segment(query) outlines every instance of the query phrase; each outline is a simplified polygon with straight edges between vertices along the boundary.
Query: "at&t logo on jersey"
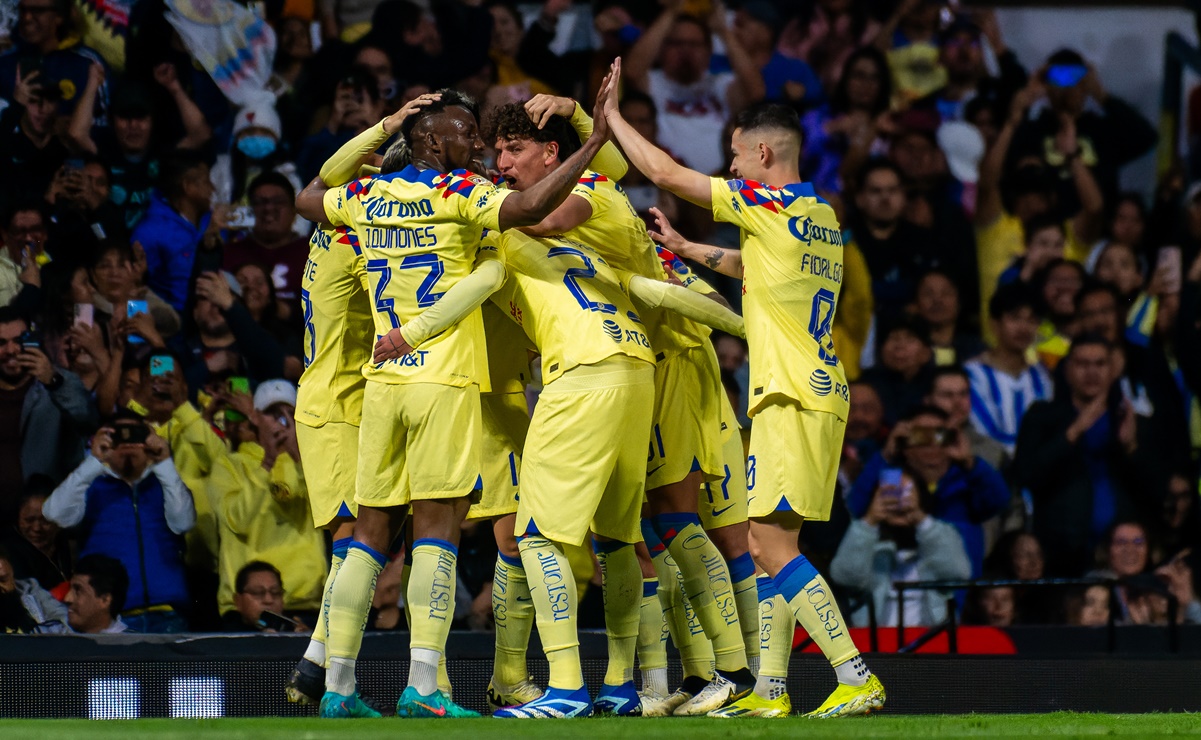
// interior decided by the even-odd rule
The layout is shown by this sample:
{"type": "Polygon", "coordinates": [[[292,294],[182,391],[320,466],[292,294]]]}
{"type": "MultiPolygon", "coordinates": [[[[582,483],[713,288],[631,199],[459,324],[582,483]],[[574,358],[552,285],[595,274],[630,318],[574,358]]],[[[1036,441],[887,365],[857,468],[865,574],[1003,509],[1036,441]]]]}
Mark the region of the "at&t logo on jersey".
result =
{"type": "Polygon", "coordinates": [[[809,382],[810,388],[817,396],[822,397],[829,395],[833,389],[833,382],[829,374],[824,370],[819,368],[814,370],[810,377],[809,382]]]}
{"type": "Polygon", "coordinates": [[[614,321],[610,319],[607,319],[602,322],[602,327],[604,331],[614,342],[618,343],[622,342],[623,334],[621,327],[614,321]]]}

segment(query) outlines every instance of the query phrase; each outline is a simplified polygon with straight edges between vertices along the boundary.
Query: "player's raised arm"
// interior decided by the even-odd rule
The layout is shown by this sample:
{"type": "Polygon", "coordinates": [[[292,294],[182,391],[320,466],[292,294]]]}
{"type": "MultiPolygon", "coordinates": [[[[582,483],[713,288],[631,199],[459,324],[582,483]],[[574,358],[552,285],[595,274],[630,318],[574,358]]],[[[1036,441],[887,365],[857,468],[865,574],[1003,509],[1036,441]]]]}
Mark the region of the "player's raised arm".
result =
{"type": "Polygon", "coordinates": [[[697,205],[708,208],[712,205],[710,177],[681,165],[664,151],[645,139],[621,116],[618,105],[617,92],[621,74],[621,59],[617,58],[601,92],[605,99],[602,111],[617,141],[621,146],[630,162],[658,186],[697,205]]]}
{"type": "Polygon", "coordinates": [[[675,254],[704,264],[715,271],[725,275],[741,279],[743,275],[741,250],[722,248],[688,241],[674,229],[666,217],[659,209],[653,207],[649,210],[655,217],[657,231],[648,231],[649,236],[675,254]]]}
{"type": "Polygon", "coordinates": [[[536,225],[550,214],[568,197],[581,175],[609,137],[610,131],[602,113],[606,101],[611,92],[610,78],[606,77],[601,86],[594,109],[595,126],[592,134],[575,153],[549,175],[529,189],[511,193],[502,203],[499,214],[499,227],[501,231],[513,228],[536,225]]]}
{"type": "Polygon", "coordinates": [[[680,314],[688,318],[736,336],[745,337],[745,325],[742,317],[728,308],[698,293],[691,291],[684,287],[631,274],[628,279],[628,289],[631,297],[640,307],[655,308],[662,307],[680,314]]]}

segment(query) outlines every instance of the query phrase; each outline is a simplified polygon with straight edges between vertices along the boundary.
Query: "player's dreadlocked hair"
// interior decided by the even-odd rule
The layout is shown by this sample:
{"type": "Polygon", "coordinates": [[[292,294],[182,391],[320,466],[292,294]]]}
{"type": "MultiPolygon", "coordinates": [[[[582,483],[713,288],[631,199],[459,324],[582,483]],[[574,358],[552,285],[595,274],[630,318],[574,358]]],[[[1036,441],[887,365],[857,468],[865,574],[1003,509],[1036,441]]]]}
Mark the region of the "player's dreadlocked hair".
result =
{"type": "Polygon", "coordinates": [[[489,117],[484,128],[484,142],[491,145],[497,141],[530,140],[540,143],[554,142],[558,144],[558,156],[560,161],[564,161],[581,147],[580,138],[567,119],[554,114],[543,128],[539,129],[526,112],[523,103],[510,103],[496,108],[489,117]]]}
{"type": "Polygon", "coordinates": [[[454,89],[444,88],[435,91],[442,97],[419,109],[402,123],[400,130],[400,138],[412,149],[412,133],[419,123],[431,116],[436,115],[451,107],[459,107],[467,109],[478,121],[479,115],[478,105],[474,98],[454,89]]]}

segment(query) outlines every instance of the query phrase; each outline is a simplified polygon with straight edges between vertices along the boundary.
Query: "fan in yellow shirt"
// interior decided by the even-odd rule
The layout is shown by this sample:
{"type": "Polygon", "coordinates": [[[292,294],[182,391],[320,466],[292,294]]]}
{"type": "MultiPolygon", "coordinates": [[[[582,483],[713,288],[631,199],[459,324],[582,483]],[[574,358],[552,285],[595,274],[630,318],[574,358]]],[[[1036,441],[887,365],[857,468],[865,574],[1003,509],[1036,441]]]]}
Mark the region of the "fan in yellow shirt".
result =
{"type": "MultiPolygon", "coordinates": [[[[606,104],[603,112],[631,163],[656,184],[700,206],[711,208],[716,219],[738,225],[743,249],[712,255],[722,272],[743,276],[747,338],[752,362],[748,414],[754,418],[748,466],[752,550],[757,564],[771,576],[782,598],[834,667],[840,685],[812,715],[822,717],[861,714],[883,706],[885,695],[881,684],[862,662],[825,580],[797,549],[798,530],[805,519],[824,520],[829,517],[849,402],[845,376],[830,337],[843,271],[841,230],[832,208],[799,178],[801,132],[796,112],[781,105],[760,104],[738,115],[731,141],[733,181],[712,178],[679,165],[623,120],[615,102],[606,104]]],[[[712,714],[720,717],[785,716],[792,710],[785,689],[787,657],[769,649],[762,657],[756,688],[712,714]]],[[[612,87],[620,81],[620,60],[616,61],[609,83],[612,87]]]]}

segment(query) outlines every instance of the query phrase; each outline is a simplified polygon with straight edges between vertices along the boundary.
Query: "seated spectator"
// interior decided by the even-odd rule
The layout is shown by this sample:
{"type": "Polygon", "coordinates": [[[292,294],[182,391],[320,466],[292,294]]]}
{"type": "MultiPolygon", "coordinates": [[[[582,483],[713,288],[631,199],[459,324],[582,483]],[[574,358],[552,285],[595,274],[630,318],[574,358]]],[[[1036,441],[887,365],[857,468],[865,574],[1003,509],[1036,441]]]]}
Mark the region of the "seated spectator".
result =
{"type": "Polygon", "coordinates": [[[234,587],[233,608],[223,613],[222,622],[225,631],[236,632],[256,631],[267,632],[279,632],[281,627],[290,627],[292,632],[309,632],[305,625],[284,617],[284,590],[278,569],[268,563],[256,560],[248,563],[237,571],[234,587]]]}
{"type": "Polygon", "coordinates": [[[248,195],[254,215],[254,223],[248,235],[227,244],[224,249],[222,269],[236,274],[238,269],[249,262],[260,265],[268,271],[286,318],[298,315],[301,278],[308,255],[308,239],[292,231],[295,218],[295,192],[287,178],[275,172],[267,172],[260,175],[250,184],[248,195]]]}
{"type": "Polygon", "coordinates": [[[83,458],[82,434],[95,423],[95,413],[87,393],[78,377],[69,371],[54,366],[40,347],[40,337],[29,332],[30,325],[10,307],[0,308],[0,441],[0,516],[10,524],[16,500],[25,483],[36,475],[46,475],[57,482],[83,458]]]}
{"type": "MultiPolygon", "coordinates": [[[[878,479],[870,481],[871,502],[863,516],[852,522],[831,563],[830,576],[843,587],[870,594],[875,608],[877,623],[882,626],[897,626],[900,609],[904,609],[905,625],[928,626],[940,623],[946,616],[947,593],[931,590],[909,590],[904,605],[898,604],[898,595],[892,584],[898,581],[961,579],[970,577],[972,568],[961,537],[954,526],[931,515],[935,505],[930,489],[917,472],[899,468],[877,469],[878,479]]],[[[869,624],[865,606],[851,615],[852,625],[861,627],[869,624]]]]}
{"type": "Polygon", "coordinates": [[[931,375],[929,389],[923,403],[942,410],[947,416],[947,425],[967,439],[973,454],[981,458],[996,470],[1004,472],[1008,466],[1011,457],[1003,445],[978,431],[971,423],[971,410],[972,406],[970,377],[962,366],[953,365],[934,369],[931,375]]]}
{"type": "Polygon", "coordinates": [[[223,615],[233,608],[237,571],[248,562],[266,560],[280,564],[280,577],[289,592],[283,606],[290,612],[314,612],[320,608],[326,559],[322,532],[313,527],[295,433],[296,386],[282,379],[261,383],[252,399],[245,394],[231,394],[228,401],[244,421],[226,422],[226,433],[236,450],[217,468],[209,482],[209,494],[216,508],[220,531],[218,606],[223,615]]]}
{"type": "Polygon", "coordinates": [[[840,466],[839,479],[844,489],[848,489],[860,473],[864,464],[878,453],[887,436],[887,428],[884,424],[884,407],[877,392],[870,384],[863,382],[851,382],[849,386],[850,402],[840,466]]]}
{"type": "Polygon", "coordinates": [[[1095,269],[1097,261],[1101,253],[1110,242],[1118,242],[1131,245],[1140,256],[1147,256],[1145,238],[1147,234],[1148,212],[1143,196],[1135,192],[1126,192],[1119,195],[1112,207],[1110,220],[1107,225],[1105,237],[1097,242],[1091,250],[1085,263],[1087,269],[1091,274],[1095,269]]]}
{"type": "Polygon", "coordinates": [[[182,535],[194,526],[196,516],[191,494],[181,481],[165,441],[151,431],[145,421],[130,411],[119,412],[111,426],[101,428],[93,438],[92,453],[54,492],[43,506],[46,517],[63,527],[80,527],[80,556],[96,553],[119,559],[131,578],[124,619],[133,630],[141,632],[183,632],[187,626],[177,610],[188,603],[182,555],[182,535]]]}
{"type": "Polygon", "coordinates": [[[971,379],[972,401],[972,424],[980,433],[997,441],[1012,455],[1023,415],[1033,402],[1050,398],[1054,388],[1049,373],[1038,363],[1031,363],[1028,359],[1038,331],[1037,302],[1031,291],[1019,285],[1011,285],[998,290],[990,300],[989,315],[993,333],[997,339],[997,344],[963,366],[971,379]]]}
{"type": "MultiPolygon", "coordinates": [[[[1152,574],[1141,574],[1131,577],[1120,590],[1124,593],[1124,610],[1127,618],[1121,623],[1136,625],[1165,625],[1169,623],[1169,598],[1171,591],[1166,583],[1152,574]]],[[[1178,608],[1177,620],[1184,616],[1178,608]]]]}
{"type": "Polygon", "coordinates": [[[242,290],[242,298],[247,310],[258,325],[276,338],[285,353],[284,362],[284,378],[297,381],[303,371],[303,326],[300,315],[293,313],[290,305],[277,298],[276,288],[265,268],[255,263],[245,263],[233,273],[242,290]]]}
{"type": "MultiPolygon", "coordinates": [[[[1045,577],[1045,559],[1042,546],[1034,535],[1025,531],[1012,531],[997,540],[986,566],[1000,578],[1020,580],[1039,580],[1045,577]]],[[[1014,592],[1019,620],[1023,623],[1050,623],[1054,617],[1054,606],[1050,600],[1056,593],[1039,588],[1017,588],[1014,592]]]]}
{"type": "Polygon", "coordinates": [[[918,280],[914,304],[915,313],[929,325],[934,365],[941,367],[956,365],[975,357],[986,348],[977,335],[963,331],[961,327],[961,309],[959,288],[949,274],[940,270],[931,270],[918,280]]]}
{"type": "Polygon", "coordinates": [[[70,549],[66,538],[59,527],[43,515],[43,504],[55,487],[53,481],[45,476],[37,476],[32,480],[18,500],[15,526],[0,538],[0,542],[7,549],[16,579],[34,579],[45,590],[55,592],[66,583],[72,570],[70,549]]]}
{"type": "Polygon", "coordinates": [[[97,308],[94,322],[104,324],[116,317],[119,321],[126,318],[137,319],[128,315],[128,302],[132,300],[144,300],[155,331],[163,340],[173,337],[181,329],[180,315],[174,308],[148,287],[139,284],[139,274],[134,262],[139,258],[126,243],[108,239],[100,244],[91,263],[90,277],[95,288],[90,301],[97,308]]]}
{"type": "Polygon", "coordinates": [[[1162,582],[1177,601],[1177,619],[1179,623],[1192,624],[1201,624],[1201,602],[1198,598],[1194,570],[1197,561],[1192,548],[1184,548],[1154,570],[1155,576],[1162,582]]]}
{"type": "Polygon", "coordinates": [[[1064,258],[1066,246],[1066,232],[1063,222],[1048,214],[1039,214],[1023,224],[1024,253],[1015,259],[1012,265],[1003,272],[998,281],[998,286],[1019,282],[1032,286],[1036,276],[1053,262],[1064,258]]]}
{"type": "Polygon", "coordinates": [[[938,408],[920,407],[897,422],[880,454],[870,460],[846,497],[847,506],[853,517],[863,517],[869,506],[882,468],[898,465],[911,469],[932,487],[933,495],[928,512],[943,521],[950,523],[958,530],[972,567],[970,576],[978,577],[982,571],[985,552],[984,524],[1008,509],[1011,497],[1005,481],[987,462],[973,455],[967,438],[949,429],[947,415],[938,408]]]}
{"type": "MultiPolygon", "coordinates": [[[[813,69],[803,60],[780,53],[776,47],[783,25],[780,13],[770,0],[751,0],[741,4],[735,12],[733,33],[754,67],[760,71],[765,87],[764,100],[788,104],[799,109],[811,106],[824,98],[821,83],[813,69]]],[[[729,67],[728,59],[719,57],[713,66],[722,71],[729,67]]]]}
{"type": "Polygon", "coordinates": [[[1043,315],[1037,334],[1035,350],[1040,363],[1053,372],[1068,350],[1071,337],[1078,333],[1076,321],[1077,311],[1077,299],[1085,284],[1086,276],[1083,268],[1079,263],[1063,259],[1055,259],[1034,277],[1033,289],[1040,302],[1040,311],[1043,315]]]}
{"type": "MultiPolygon", "coordinates": [[[[63,116],[59,111],[62,99],[61,90],[52,84],[44,84],[43,73],[35,69],[25,73],[25,78],[17,81],[16,87],[11,96],[0,96],[11,103],[0,112],[0,168],[0,195],[5,201],[44,193],[69,153],[58,134],[63,116]]],[[[16,75],[14,70],[12,77],[0,82],[0,86],[11,84],[16,75]]],[[[11,61],[11,55],[7,57],[0,56],[0,68],[7,61],[11,61]]]]}
{"type": "Polygon", "coordinates": [[[1132,302],[1144,285],[1143,269],[1140,265],[1138,256],[1132,246],[1121,242],[1111,241],[1098,255],[1094,276],[1101,282],[1115,288],[1126,304],[1132,302]]]}
{"type": "Polygon", "coordinates": [[[843,193],[854,172],[867,160],[879,134],[878,126],[882,117],[889,109],[891,94],[891,78],[886,59],[876,47],[864,46],[851,53],[828,102],[802,116],[804,154],[801,172],[804,181],[813,183],[815,189],[825,197],[843,193]]]}
{"type": "Polygon", "coordinates": [[[67,608],[32,579],[16,579],[7,550],[0,548],[0,633],[59,633],[67,631],[67,608]]]}
{"type": "Polygon", "coordinates": [[[921,403],[922,396],[932,369],[932,354],[928,327],[922,319],[902,314],[879,332],[879,364],[861,373],[860,380],[873,386],[883,403],[886,424],[891,425],[921,403]]]}
{"type": "Polygon", "coordinates": [[[682,4],[665,5],[658,17],[639,38],[623,60],[623,75],[631,86],[649,95],[656,103],[661,141],[689,143],[677,152],[689,168],[708,174],[723,169],[725,147],[722,138],[723,127],[739,110],[764,98],[765,85],[762,75],[736,37],[719,18],[726,11],[719,7],[714,12],[714,31],[704,19],[684,14],[682,4]],[[713,32],[719,36],[726,48],[732,72],[714,74],[710,70],[713,32]],[[660,67],[652,69],[657,59],[660,67]]]}
{"type": "Polygon", "coordinates": [[[172,342],[172,349],[182,358],[184,374],[193,393],[216,380],[223,382],[231,375],[248,376],[253,384],[266,379],[283,375],[285,353],[275,338],[255,321],[240,298],[241,287],[229,274],[203,273],[196,279],[192,315],[195,331],[183,333],[172,342]]]}
{"type": "Polygon", "coordinates": [[[123,564],[115,558],[96,553],[79,558],[66,598],[69,625],[74,632],[88,634],[108,634],[129,632],[129,628],[120,615],[125,603],[129,587],[129,579],[123,564]]]}
{"type": "Polygon", "coordinates": [[[1111,344],[1099,337],[1086,335],[1076,339],[1063,363],[1065,389],[1051,401],[1040,401],[1031,406],[1022,418],[1013,469],[1017,484],[1028,490],[1033,501],[1033,531],[1046,549],[1048,573],[1058,576],[1075,576],[1087,569],[1093,551],[1113,522],[1154,516],[1161,504],[1140,492],[1165,490],[1155,482],[1165,479],[1159,457],[1150,440],[1150,420],[1137,414],[1117,393],[1111,344]]]}
{"type": "Polygon", "coordinates": [[[212,218],[210,202],[214,191],[210,180],[208,164],[196,154],[179,150],[161,164],[158,186],[145,216],[133,231],[132,240],[144,250],[147,274],[146,285],[165,300],[177,311],[183,311],[188,296],[187,291],[197,253],[204,242],[218,240],[220,223],[212,218]]]}
{"type": "Polygon", "coordinates": [[[18,201],[4,208],[0,228],[2,232],[4,246],[0,251],[0,307],[11,306],[21,313],[32,313],[42,304],[40,258],[44,253],[48,232],[47,227],[48,217],[42,204],[18,201]]]}
{"type": "Polygon", "coordinates": [[[1065,620],[1067,624],[1077,626],[1099,627],[1107,625],[1109,621],[1111,596],[1110,589],[1102,585],[1093,585],[1080,590],[1069,593],[1064,602],[1065,620]]]}
{"type": "Polygon", "coordinates": [[[976,624],[1000,628],[1009,627],[1022,621],[1018,608],[1015,589],[1007,586],[971,589],[963,617],[964,624],[976,624]]]}
{"type": "Polygon", "coordinates": [[[1178,551],[1201,542],[1201,501],[1198,496],[1196,480],[1190,473],[1179,471],[1170,475],[1163,511],[1158,525],[1159,538],[1168,552],[1178,551]]]}

